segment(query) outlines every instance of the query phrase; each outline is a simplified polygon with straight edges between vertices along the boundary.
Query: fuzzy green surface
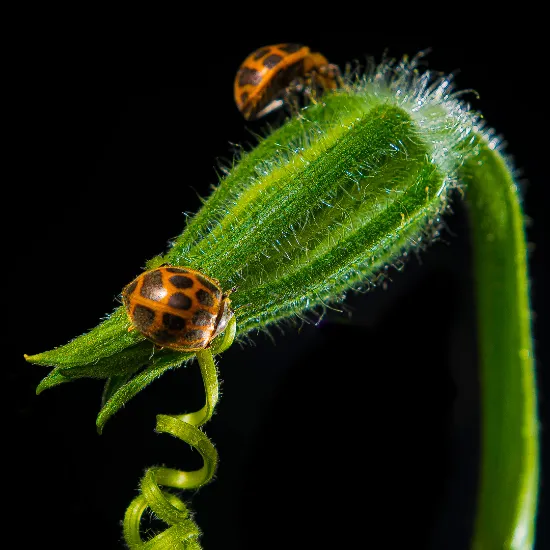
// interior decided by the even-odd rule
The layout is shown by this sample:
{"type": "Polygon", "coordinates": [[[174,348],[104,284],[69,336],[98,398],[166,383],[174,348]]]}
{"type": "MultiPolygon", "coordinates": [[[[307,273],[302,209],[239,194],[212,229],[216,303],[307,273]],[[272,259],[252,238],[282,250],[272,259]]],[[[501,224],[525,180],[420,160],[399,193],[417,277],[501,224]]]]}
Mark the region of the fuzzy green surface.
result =
{"type": "MultiPolygon", "coordinates": [[[[422,248],[438,235],[439,218],[447,209],[450,192],[457,187],[459,179],[467,185],[472,214],[478,300],[483,412],[483,451],[479,509],[474,542],[474,549],[532,548],[538,476],[538,431],[530,323],[524,229],[519,197],[510,169],[486,131],[480,130],[479,119],[451,90],[450,80],[419,72],[413,60],[380,65],[364,77],[327,96],[319,103],[303,110],[238,159],[165,255],[154,257],[148,264],[149,269],[164,263],[191,267],[219,280],[224,291],[236,286],[231,298],[235,314],[237,338],[245,338],[278,322],[320,312],[327,304],[340,302],[349,290],[376,286],[387,267],[413,248],[422,248]]],[[[102,407],[97,423],[99,431],[116,411],[162,373],[193,358],[194,354],[156,349],[136,331],[128,332],[130,324],[125,312],[119,308],[95,329],[54,350],[28,357],[29,362],[56,367],[40,384],[39,391],[79,377],[107,378],[102,407]]],[[[154,471],[144,487],[154,505],[180,522],[161,535],[167,541],[173,540],[168,531],[197,538],[198,530],[187,519],[183,506],[157,489],[154,471]]],[[[139,518],[148,503],[141,494],[129,509],[124,527],[139,546],[139,518]]],[[[207,407],[179,421],[199,424],[212,413],[207,407]]],[[[218,380],[205,380],[205,388],[212,401],[218,380]]],[[[173,486],[179,486],[179,472],[171,471],[173,486]]],[[[186,429],[180,436],[193,439],[196,433],[186,429]]],[[[203,446],[208,461],[209,446],[203,446]]]]}
{"type": "MultiPolygon", "coordinates": [[[[308,312],[342,300],[349,289],[375,285],[384,268],[412,247],[422,246],[438,233],[439,215],[446,209],[449,192],[456,184],[456,169],[476,148],[467,141],[475,119],[459,101],[444,93],[449,82],[444,79],[434,82],[405,66],[385,67],[308,108],[262,140],[255,149],[242,155],[165,255],[151,259],[149,268],[164,262],[176,265],[190,265],[219,280],[223,289],[238,288],[231,296],[237,322],[237,337],[308,312]]],[[[192,355],[156,349],[136,331],[128,332],[130,324],[121,307],[102,324],[64,346],[28,358],[30,362],[57,367],[40,385],[39,391],[77,377],[115,378],[106,394],[122,390],[140,368],[144,384],[154,376],[189,359],[192,355]]]]}

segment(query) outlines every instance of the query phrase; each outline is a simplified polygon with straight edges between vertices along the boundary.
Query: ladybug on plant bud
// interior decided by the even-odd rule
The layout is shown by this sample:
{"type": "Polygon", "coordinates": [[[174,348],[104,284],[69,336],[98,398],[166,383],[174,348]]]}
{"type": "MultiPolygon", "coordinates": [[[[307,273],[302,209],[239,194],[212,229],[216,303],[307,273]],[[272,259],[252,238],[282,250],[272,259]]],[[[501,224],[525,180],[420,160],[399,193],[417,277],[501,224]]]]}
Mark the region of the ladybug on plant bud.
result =
{"type": "Polygon", "coordinates": [[[234,314],[230,307],[229,293],[223,293],[218,281],[188,267],[163,266],[144,272],[122,290],[122,300],[132,325],[148,339],[159,346],[185,352],[198,351],[209,347],[215,337],[224,331],[234,314]]]}
{"type": "Polygon", "coordinates": [[[234,97],[238,108],[246,120],[256,120],[281,107],[299,94],[303,94],[313,98],[328,90],[336,89],[342,81],[339,67],[331,63],[321,54],[311,51],[307,46],[289,43],[282,43],[261,48],[249,55],[242,64],[236,75],[234,86],[234,97]]]}

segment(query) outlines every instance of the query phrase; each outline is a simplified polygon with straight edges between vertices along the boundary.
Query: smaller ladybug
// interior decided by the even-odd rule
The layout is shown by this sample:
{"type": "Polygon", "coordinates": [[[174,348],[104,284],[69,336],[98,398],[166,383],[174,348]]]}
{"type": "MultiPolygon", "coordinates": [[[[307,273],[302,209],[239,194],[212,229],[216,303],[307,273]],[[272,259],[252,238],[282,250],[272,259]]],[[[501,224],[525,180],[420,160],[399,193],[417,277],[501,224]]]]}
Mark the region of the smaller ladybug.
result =
{"type": "Polygon", "coordinates": [[[122,290],[122,300],[132,324],[148,339],[159,346],[185,352],[198,351],[209,347],[214,338],[224,331],[234,313],[230,308],[229,293],[223,293],[218,282],[196,270],[186,267],[176,267],[167,265],[142,273],[122,290]]]}
{"type": "Polygon", "coordinates": [[[298,44],[284,43],[260,48],[246,58],[237,73],[234,85],[234,96],[238,108],[246,120],[256,120],[279,108],[292,97],[295,98],[297,94],[303,93],[313,98],[326,90],[335,89],[341,81],[340,69],[319,53],[311,52],[308,47],[298,44]]]}

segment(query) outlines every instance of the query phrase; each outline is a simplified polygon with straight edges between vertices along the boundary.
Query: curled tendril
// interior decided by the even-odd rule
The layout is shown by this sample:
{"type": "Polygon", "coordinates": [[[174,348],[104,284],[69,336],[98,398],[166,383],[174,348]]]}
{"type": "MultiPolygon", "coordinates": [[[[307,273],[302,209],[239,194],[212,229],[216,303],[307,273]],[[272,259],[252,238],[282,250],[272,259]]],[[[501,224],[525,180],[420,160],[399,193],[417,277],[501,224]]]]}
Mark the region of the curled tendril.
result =
{"type": "Polygon", "coordinates": [[[189,444],[201,454],[204,465],[198,470],[188,472],[162,467],[153,467],[148,469],[140,483],[140,493],[128,506],[123,523],[124,539],[131,550],[155,550],[179,548],[190,549],[200,549],[199,538],[201,532],[191,516],[191,512],[183,501],[165,488],[181,489],[196,489],[208,483],[214,475],[218,460],[217,452],[210,440],[199,428],[211,418],[219,397],[219,385],[214,356],[226,350],[233,342],[236,331],[236,322],[233,318],[224,333],[219,337],[211,348],[196,353],[205,389],[206,402],[203,408],[196,412],[180,415],[157,415],[156,432],[169,434],[189,444]],[[145,542],[141,538],[140,530],[141,518],[147,508],[168,525],[167,529],[145,542]]]}

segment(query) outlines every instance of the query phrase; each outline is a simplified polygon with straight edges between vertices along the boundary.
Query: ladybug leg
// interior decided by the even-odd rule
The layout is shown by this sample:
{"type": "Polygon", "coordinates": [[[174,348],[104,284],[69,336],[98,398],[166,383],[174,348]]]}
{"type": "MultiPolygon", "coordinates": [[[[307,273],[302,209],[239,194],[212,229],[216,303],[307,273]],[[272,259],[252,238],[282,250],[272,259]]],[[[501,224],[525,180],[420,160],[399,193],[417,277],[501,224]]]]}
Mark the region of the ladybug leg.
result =
{"type": "Polygon", "coordinates": [[[327,64],[319,67],[318,72],[320,76],[325,78],[336,85],[331,87],[344,87],[344,82],[340,68],[335,64],[327,64]]]}
{"type": "Polygon", "coordinates": [[[282,92],[283,102],[290,107],[291,112],[297,113],[300,107],[299,102],[299,96],[303,94],[307,94],[307,84],[304,78],[295,78],[286,86],[282,92]]]}
{"type": "Polygon", "coordinates": [[[305,97],[314,104],[318,104],[318,98],[321,96],[324,89],[320,81],[315,78],[315,71],[306,76],[305,83],[303,92],[305,97]]]}
{"type": "Polygon", "coordinates": [[[299,94],[304,92],[305,88],[305,83],[304,79],[300,78],[295,78],[297,79],[292,80],[285,89],[284,92],[287,95],[294,95],[299,94]]]}
{"type": "Polygon", "coordinates": [[[305,87],[303,79],[297,78],[293,80],[283,89],[275,97],[272,102],[262,109],[256,116],[257,119],[262,117],[286,105],[289,106],[291,111],[297,112],[299,107],[297,100],[297,96],[304,91],[305,87]]]}
{"type": "Polygon", "coordinates": [[[334,64],[327,64],[319,67],[308,76],[308,88],[307,92],[310,96],[311,100],[316,103],[325,91],[335,89],[339,87],[346,87],[339,67],[334,64]]]}
{"type": "Polygon", "coordinates": [[[334,71],[334,78],[337,83],[338,88],[345,88],[345,84],[340,67],[334,64],[330,64],[329,66],[332,67],[331,71],[334,71]]]}

